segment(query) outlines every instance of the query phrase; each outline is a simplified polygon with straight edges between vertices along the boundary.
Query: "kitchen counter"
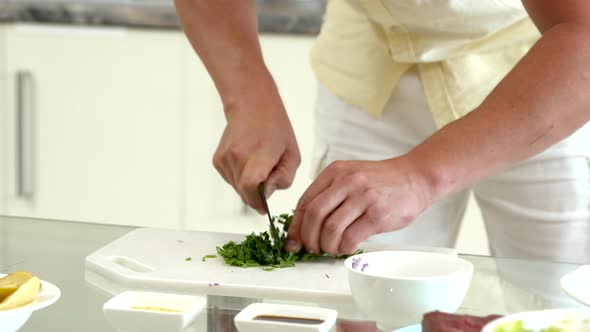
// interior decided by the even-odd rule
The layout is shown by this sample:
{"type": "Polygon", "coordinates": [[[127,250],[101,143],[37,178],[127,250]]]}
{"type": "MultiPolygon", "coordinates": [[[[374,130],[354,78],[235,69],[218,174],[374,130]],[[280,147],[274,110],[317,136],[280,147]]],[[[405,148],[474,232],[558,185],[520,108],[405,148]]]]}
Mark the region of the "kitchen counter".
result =
{"type": "MultiPolygon", "coordinates": [[[[174,7],[173,0],[0,0],[0,22],[14,22],[66,24],[90,26],[114,26],[161,29],[179,29],[180,25],[174,7]]],[[[308,34],[314,35],[318,33],[322,24],[326,0],[256,0],[260,33],[269,33],[308,34]]]]}
{"type": "MultiPolygon", "coordinates": [[[[97,332],[114,331],[108,324],[102,313],[102,306],[111,296],[126,289],[121,288],[114,292],[112,285],[101,279],[90,279],[84,267],[84,257],[135,228],[129,227],[0,216],[0,273],[15,271],[30,271],[59,287],[63,295],[56,304],[35,313],[20,332],[54,331],[71,332],[78,331],[97,332]]],[[[559,289],[559,280],[564,274],[577,268],[574,264],[526,260],[504,259],[489,257],[464,255],[475,267],[475,274],[468,293],[459,312],[478,315],[501,314],[558,307],[580,306],[559,289]]],[[[237,332],[232,322],[236,313],[249,303],[269,300],[264,299],[208,296],[208,308],[187,331],[237,332]]],[[[344,306],[338,306],[340,331],[378,332],[374,323],[365,321],[354,308],[347,313],[344,306]]],[[[304,305],[318,305],[311,303],[300,303],[304,305]]]]}

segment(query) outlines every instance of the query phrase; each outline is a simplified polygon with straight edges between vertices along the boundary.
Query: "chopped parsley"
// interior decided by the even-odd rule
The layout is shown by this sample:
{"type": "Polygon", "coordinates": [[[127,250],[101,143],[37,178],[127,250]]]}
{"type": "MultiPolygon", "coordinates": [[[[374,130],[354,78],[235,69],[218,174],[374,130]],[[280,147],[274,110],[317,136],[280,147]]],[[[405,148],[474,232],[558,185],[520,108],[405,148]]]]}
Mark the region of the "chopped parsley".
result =
{"type": "MultiPolygon", "coordinates": [[[[261,267],[266,271],[270,271],[276,268],[295,267],[295,262],[315,260],[324,257],[334,257],[324,253],[316,254],[307,253],[304,249],[297,253],[289,253],[285,251],[284,246],[288,229],[292,221],[293,214],[282,214],[273,218],[274,222],[282,225],[282,230],[279,235],[279,239],[277,243],[273,243],[269,232],[265,231],[258,234],[252,233],[248,235],[241,243],[231,241],[220,247],[217,247],[217,252],[224,260],[228,265],[243,267],[261,267]]],[[[344,258],[349,256],[342,256],[336,258],[344,258]]],[[[356,255],[362,251],[360,250],[355,253],[356,255]]]]}

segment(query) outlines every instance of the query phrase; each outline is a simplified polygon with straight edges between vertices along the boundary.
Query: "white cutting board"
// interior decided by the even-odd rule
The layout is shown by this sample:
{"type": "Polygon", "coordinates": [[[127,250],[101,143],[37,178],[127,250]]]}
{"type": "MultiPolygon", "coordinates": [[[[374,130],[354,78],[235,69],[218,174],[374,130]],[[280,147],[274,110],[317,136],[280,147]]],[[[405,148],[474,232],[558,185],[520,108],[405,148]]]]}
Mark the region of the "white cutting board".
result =
{"type": "Polygon", "coordinates": [[[221,258],[201,260],[204,255],[216,254],[216,248],[232,240],[240,243],[244,238],[244,234],[237,234],[181,231],[145,228],[134,230],[90,255],[86,259],[86,269],[122,286],[134,289],[140,288],[163,291],[213,295],[324,303],[338,303],[347,304],[352,302],[343,261],[339,259],[323,259],[315,261],[298,263],[295,267],[264,271],[260,268],[244,268],[228,266],[221,258]],[[191,257],[192,261],[186,261],[186,257],[191,257]]]}
{"type": "MultiPolygon", "coordinates": [[[[342,259],[328,259],[297,263],[295,267],[265,271],[258,267],[242,268],[229,266],[220,258],[201,260],[204,255],[216,254],[216,248],[230,241],[241,242],[246,235],[208,232],[168,230],[145,228],[134,230],[88,256],[86,262],[87,276],[92,275],[94,279],[118,289],[145,289],[160,291],[292,301],[341,304],[352,304],[352,297],[348,286],[346,272],[342,259]],[[186,261],[186,257],[191,257],[192,261],[186,261]]],[[[361,243],[361,248],[366,252],[382,250],[407,250],[436,252],[457,256],[457,249],[401,246],[377,241],[361,243]]]]}

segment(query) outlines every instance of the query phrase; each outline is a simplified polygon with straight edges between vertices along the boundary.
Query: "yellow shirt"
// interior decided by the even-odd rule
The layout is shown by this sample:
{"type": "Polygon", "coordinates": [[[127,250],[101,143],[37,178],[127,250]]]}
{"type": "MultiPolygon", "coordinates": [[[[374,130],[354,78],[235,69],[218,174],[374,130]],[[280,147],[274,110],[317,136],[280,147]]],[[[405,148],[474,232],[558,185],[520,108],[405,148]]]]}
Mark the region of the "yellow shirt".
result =
{"type": "Polygon", "coordinates": [[[380,115],[401,75],[410,67],[417,65],[429,105],[436,123],[440,127],[459,118],[478,106],[498,83],[523,56],[540,36],[519,0],[329,0],[325,22],[311,53],[311,64],[320,82],[343,100],[376,116],[380,115]]]}

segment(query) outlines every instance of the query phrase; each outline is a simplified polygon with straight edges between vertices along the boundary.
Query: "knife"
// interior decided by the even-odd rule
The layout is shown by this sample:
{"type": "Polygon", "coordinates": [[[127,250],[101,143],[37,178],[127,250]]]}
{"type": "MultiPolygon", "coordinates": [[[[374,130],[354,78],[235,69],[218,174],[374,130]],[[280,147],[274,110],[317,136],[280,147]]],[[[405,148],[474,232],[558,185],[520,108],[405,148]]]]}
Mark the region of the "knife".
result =
{"type": "Polygon", "coordinates": [[[267,214],[269,220],[270,226],[270,232],[272,237],[275,244],[279,242],[279,234],[278,230],[275,225],[272,217],[271,216],[266,197],[264,189],[264,182],[261,182],[258,188],[260,196],[267,214]]]}

